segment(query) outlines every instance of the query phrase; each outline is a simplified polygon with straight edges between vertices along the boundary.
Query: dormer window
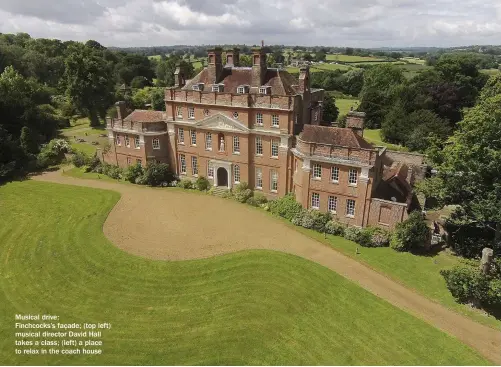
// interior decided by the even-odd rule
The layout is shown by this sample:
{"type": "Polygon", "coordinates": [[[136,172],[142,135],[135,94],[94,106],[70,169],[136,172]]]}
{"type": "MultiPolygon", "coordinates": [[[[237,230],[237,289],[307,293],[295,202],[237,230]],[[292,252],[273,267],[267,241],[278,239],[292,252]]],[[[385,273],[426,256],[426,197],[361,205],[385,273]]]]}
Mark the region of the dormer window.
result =
{"type": "Polygon", "coordinates": [[[222,84],[215,84],[213,85],[212,86],[212,92],[223,92],[224,89],[224,85],[222,84]]]}
{"type": "Polygon", "coordinates": [[[193,90],[196,91],[203,91],[204,89],[204,83],[198,83],[193,85],[193,90]]]}
{"type": "Polygon", "coordinates": [[[240,94],[244,94],[249,92],[249,86],[247,85],[242,85],[237,88],[237,93],[240,94]]]}
{"type": "Polygon", "coordinates": [[[259,89],[259,93],[262,94],[271,94],[271,86],[261,86],[259,89]]]}

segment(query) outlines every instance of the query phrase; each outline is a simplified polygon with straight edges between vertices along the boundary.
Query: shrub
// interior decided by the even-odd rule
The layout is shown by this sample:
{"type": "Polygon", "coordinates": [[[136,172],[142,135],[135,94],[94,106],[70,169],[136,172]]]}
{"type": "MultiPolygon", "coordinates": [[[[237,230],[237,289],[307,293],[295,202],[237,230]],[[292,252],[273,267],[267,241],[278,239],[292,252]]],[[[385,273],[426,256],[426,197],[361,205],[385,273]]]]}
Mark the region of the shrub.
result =
{"type": "Polygon", "coordinates": [[[235,186],[233,190],[234,199],[242,203],[245,203],[249,198],[253,196],[253,191],[248,188],[248,184],[246,182],[242,182],[235,186]]]}
{"type": "Polygon", "coordinates": [[[339,236],[344,236],[345,230],[345,226],[342,224],[336,221],[331,220],[326,223],[325,228],[326,233],[339,236]]]}
{"type": "Polygon", "coordinates": [[[83,166],[88,164],[90,161],[90,157],[89,157],[84,153],[80,151],[75,151],[71,159],[71,163],[72,162],[74,166],[79,168],[83,166]]]}
{"type": "Polygon", "coordinates": [[[298,213],[297,212],[291,220],[291,223],[297,226],[302,226],[303,219],[307,212],[307,210],[303,209],[301,209],[298,213]]]}
{"type": "Polygon", "coordinates": [[[226,191],[223,193],[222,193],[221,197],[224,198],[232,198],[233,196],[232,192],[229,190],[227,191],[226,191]]]}
{"type": "Polygon", "coordinates": [[[61,163],[63,161],[65,153],[71,153],[71,148],[67,141],[63,139],[52,139],[49,143],[42,147],[41,151],[37,156],[37,160],[36,165],[40,168],[44,168],[61,163]]]}
{"type": "Polygon", "coordinates": [[[372,244],[372,234],[370,229],[365,228],[361,228],[358,234],[358,237],[355,242],[360,245],[364,247],[373,247],[372,244]]]}
{"type": "Polygon", "coordinates": [[[415,251],[423,248],[428,240],[430,235],[430,230],[426,224],[421,213],[419,212],[414,212],[410,214],[408,219],[403,222],[398,223],[391,237],[390,246],[397,251],[415,251]]]}
{"type": "Polygon", "coordinates": [[[206,191],[210,188],[210,184],[209,180],[205,177],[203,176],[201,176],[196,179],[195,184],[196,188],[200,191],[206,191]]]}
{"type": "Polygon", "coordinates": [[[135,180],[134,183],[140,185],[147,185],[147,181],[145,176],[143,175],[145,174],[143,174],[139,175],[135,180]]]}
{"type": "Polygon", "coordinates": [[[253,197],[256,203],[260,206],[267,203],[268,201],[266,197],[263,193],[258,191],[259,192],[254,192],[254,193],[253,197]]]}
{"type": "Polygon", "coordinates": [[[319,232],[325,232],[326,224],[331,220],[330,214],[326,213],[322,213],[317,210],[312,210],[314,209],[309,210],[301,209],[290,221],[295,225],[305,227],[303,228],[313,229],[319,232]]]}
{"type": "Polygon", "coordinates": [[[313,229],[315,224],[315,220],[311,212],[305,210],[303,213],[301,222],[301,226],[308,229],[313,229]]]}
{"type": "Polygon", "coordinates": [[[185,179],[181,179],[177,184],[177,188],[178,187],[185,189],[191,189],[193,188],[193,184],[191,180],[184,178],[185,179]]]}
{"type": "Polygon", "coordinates": [[[344,232],[344,237],[348,240],[358,243],[359,243],[361,235],[362,229],[358,227],[347,227],[344,232]]]}
{"type": "Polygon", "coordinates": [[[118,179],[122,178],[122,171],[120,167],[112,165],[105,165],[103,168],[103,173],[110,177],[114,179],[118,179]]]}
{"type": "Polygon", "coordinates": [[[174,175],[171,171],[168,164],[164,163],[159,163],[149,162],[144,171],[144,175],[147,185],[153,186],[157,186],[165,184],[169,184],[175,179],[174,175]]]}
{"type": "Polygon", "coordinates": [[[143,175],[143,169],[141,165],[140,164],[136,164],[128,167],[124,172],[124,179],[129,182],[132,183],[136,183],[136,181],[139,177],[143,175]]]}
{"type": "Polygon", "coordinates": [[[255,198],[256,197],[250,197],[246,200],[246,204],[257,207],[260,205],[255,198]]]}
{"type": "Polygon", "coordinates": [[[472,303],[477,306],[482,302],[487,300],[489,288],[489,283],[487,277],[484,276],[478,268],[460,265],[448,270],[442,270],[440,272],[445,279],[448,288],[455,299],[461,303],[472,303]]]}
{"type": "Polygon", "coordinates": [[[289,194],[283,197],[269,202],[269,209],[273,214],[278,215],[287,219],[291,221],[293,218],[303,210],[302,206],[297,202],[292,194],[289,194]]]}
{"type": "Polygon", "coordinates": [[[389,245],[390,237],[390,232],[381,228],[377,227],[370,227],[365,229],[365,233],[366,231],[370,236],[370,243],[369,247],[385,247],[389,245]]]}

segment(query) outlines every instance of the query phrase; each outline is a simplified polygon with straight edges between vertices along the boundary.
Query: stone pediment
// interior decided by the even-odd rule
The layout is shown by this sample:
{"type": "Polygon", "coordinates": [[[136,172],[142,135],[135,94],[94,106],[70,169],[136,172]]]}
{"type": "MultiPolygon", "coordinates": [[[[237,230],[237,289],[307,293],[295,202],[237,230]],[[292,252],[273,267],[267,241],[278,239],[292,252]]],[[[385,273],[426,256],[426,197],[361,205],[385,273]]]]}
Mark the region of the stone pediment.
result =
{"type": "Polygon", "coordinates": [[[232,131],[242,133],[248,133],[249,129],[245,125],[238,121],[223,114],[219,113],[214,115],[207,117],[197,122],[194,126],[205,129],[221,131],[232,131]]]}

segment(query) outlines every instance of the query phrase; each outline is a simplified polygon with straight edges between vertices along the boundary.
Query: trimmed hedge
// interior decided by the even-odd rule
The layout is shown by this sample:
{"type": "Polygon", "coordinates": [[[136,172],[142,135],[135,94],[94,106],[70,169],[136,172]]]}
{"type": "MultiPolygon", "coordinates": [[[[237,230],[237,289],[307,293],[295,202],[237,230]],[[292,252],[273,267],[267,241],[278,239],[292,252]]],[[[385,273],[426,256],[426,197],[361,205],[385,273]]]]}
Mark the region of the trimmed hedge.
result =
{"type": "Polygon", "coordinates": [[[278,215],[289,220],[290,221],[303,210],[302,206],[297,202],[292,194],[288,194],[283,197],[269,202],[269,208],[271,213],[278,215]]]}

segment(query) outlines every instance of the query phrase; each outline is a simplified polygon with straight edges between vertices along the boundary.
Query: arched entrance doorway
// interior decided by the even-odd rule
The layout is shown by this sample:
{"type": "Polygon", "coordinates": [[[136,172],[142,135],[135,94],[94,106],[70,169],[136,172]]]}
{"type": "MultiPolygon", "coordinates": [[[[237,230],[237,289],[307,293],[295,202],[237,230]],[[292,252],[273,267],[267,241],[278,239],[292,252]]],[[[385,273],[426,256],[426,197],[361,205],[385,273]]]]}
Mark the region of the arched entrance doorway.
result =
{"type": "Polygon", "coordinates": [[[217,185],[219,186],[228,187],[228,172],[225,168],[221,167],[220,166],[217,170],[217,185]]]}

